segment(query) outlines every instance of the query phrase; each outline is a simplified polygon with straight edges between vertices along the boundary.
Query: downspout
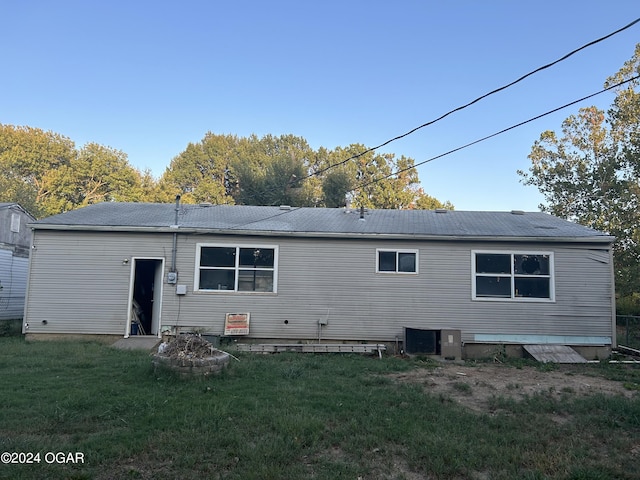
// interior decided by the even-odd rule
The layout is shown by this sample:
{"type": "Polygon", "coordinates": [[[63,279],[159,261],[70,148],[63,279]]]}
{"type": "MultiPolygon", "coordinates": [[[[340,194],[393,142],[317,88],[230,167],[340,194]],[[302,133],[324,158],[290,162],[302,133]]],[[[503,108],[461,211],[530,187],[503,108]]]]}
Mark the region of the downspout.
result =
{"type": "Polygon", "coordinates": [[[176,271],[177,244],[177,231],[179,226],[178,221],[179,221],[180,199],[180,195],[176,195],[175,200],[175,221],[173,226],[176,230],[173,235],[172,261],[171,266],[171,272],[175,273],[176,271]]]}
{"type": "Polygon", "coordinates": [[[613,243],[612,243],[609,250],[610,260],[610,269],[611,291],[611,313],[612,321],[611,319],[612,327],[612,339],[611,346],[612,350],[617,348],[617,321],[616,302],[615,279],[615,268],[614,264],[613,243]]]}
{"type": "Polygon", "coordinates": [[[34,259],[37,250],[36,243],[36,229],[32,227],[31,230],[30,250],[29,255],[27,277],[25,292],[25,298],[23,316],[22,330],[22,334],[24,335],[28,334],[29,326],[29,307],[30,293],[29,293],[32,276],[32,267],[35,260],[34,259]]]}

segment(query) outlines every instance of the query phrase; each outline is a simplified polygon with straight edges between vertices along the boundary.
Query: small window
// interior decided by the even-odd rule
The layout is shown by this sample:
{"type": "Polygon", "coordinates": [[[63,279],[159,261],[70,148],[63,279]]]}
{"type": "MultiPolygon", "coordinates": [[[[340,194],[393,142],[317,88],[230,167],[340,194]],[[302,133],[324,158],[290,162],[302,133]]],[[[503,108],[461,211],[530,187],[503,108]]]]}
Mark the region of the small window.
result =
{"type": "Polygon", "coordinates": [[[472,299],[477,300],[491,300],[500,299],[530,301],[554,301],[553,274],[553,254],[536,252],[527,253],[513,252],[472,252],[473,276],[472,299]]]}
{"type": "Polygon", "coordinates": [[[377,266],[376,271],[379,273],[389,273],[412,274],[417,273],[417,250],[377,250],[377,266]]]}
{"type": "Polygon", "coordinates": [[[20,231],[20,216],[17,214],[13,214],[13,212],[11,216],[10,231],[14,233],[19,233],[20,231]]]}
{"type": "Polygon", "coordinates": [[[224,246],[197,244],[196,274],[194,283],[196,291],[226,291],[272,293],[276,292],[277,247],[271,246],[224,246]]]}

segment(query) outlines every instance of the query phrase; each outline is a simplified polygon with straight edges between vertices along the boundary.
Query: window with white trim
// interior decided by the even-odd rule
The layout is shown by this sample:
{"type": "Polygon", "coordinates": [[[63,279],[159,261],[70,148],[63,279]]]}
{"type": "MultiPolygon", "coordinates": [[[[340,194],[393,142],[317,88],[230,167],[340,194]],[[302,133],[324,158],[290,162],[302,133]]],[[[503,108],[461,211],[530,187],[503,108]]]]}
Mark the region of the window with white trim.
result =
{"type": "Polygon", "coordinates": [[[477,300],[554,301],[553,252],[515,252],[493,251],[472,251],[472,272],[473,276],[472,299],[477,300]]]}
{"type": "Polygon", "coordinates": [[[418,250],[398,250],[376,249],[376,273],[417,274],[418,256],[418,250]]]}
{"type": "Polygon", "coordinates": [[[225,245],[197,244],[194,290],[199,291],[223,291],[269,293],[274,293],[278,290],[276,278],[278,250],[277,246],[225,245]]]}

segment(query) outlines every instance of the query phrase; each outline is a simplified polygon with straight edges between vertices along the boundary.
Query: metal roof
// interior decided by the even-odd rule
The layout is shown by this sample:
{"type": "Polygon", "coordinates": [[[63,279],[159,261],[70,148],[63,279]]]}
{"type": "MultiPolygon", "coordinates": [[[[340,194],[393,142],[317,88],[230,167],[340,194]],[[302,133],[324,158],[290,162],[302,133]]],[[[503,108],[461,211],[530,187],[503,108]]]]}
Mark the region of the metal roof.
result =
{"type": "Polygon", "coordinates": [[[501,212],[421,210],[367,210],[361,220],[359,210],[297,207],[210,205],[181,204],[179,208],[178,228],[175,227],[176,204],[123,203],[105,202],[49,217],[31,224],[36,229],[132,231],[184,231],[238,234],[303,236],[334,236],[351,237],[390,236],[406,238],[433,238],[541,240],[546,241],[560,240],[611,242],[615,239],[604,233],[540,212],[501,212]]]}

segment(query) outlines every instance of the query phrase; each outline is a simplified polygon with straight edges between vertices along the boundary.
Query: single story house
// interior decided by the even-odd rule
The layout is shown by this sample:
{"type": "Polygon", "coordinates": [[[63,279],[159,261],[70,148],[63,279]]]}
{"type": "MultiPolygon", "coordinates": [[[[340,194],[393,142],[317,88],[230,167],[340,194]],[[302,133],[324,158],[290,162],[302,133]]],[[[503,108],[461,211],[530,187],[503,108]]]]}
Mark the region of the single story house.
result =
{"type": "Polygon", "coordinates": [[[570,345],[589,358],[607,356],[615,345],[615,314],[612,236],[543,213],[398,210],[373,210],[180,204],[102,203],[32,222],[33,239],[23,333],[32,338],[63,335],[91,335],[110,338],[194,331],[212,335],[230,335],[242,342],[379,342],[396,349],[406,341],[433,343],[434,354],[440,344],[460,342],[464,357],[485,355],[505,346],[551,344],[570,345]]]}
{"type": "Polygon", "coordinates": [[[31,229],[27,228],[27,224],[32,222],[36,219],[17,203],[0,203],[0,320],[21,319],[23,316],[27,278],[29,250],[31,245],[31,229]]]}

